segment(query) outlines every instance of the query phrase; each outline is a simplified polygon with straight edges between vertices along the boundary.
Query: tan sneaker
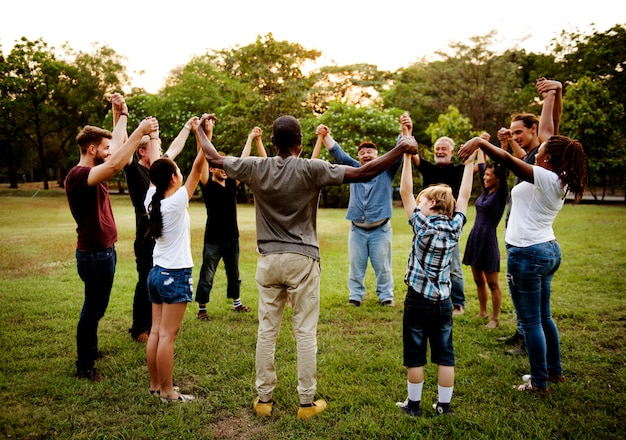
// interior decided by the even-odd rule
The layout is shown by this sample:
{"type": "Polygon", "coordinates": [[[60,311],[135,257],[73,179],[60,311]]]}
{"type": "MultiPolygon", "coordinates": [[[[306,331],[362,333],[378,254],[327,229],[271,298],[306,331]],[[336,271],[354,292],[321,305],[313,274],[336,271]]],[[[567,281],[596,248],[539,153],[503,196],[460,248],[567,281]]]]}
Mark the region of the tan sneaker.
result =
{"type": "Polygon", "coordinates": [[[326,400],[320,399],[314,402],[311,407],[300,407],[297,414],[298,418],[303,420],[307,420],[311,417],[315,416],[322,412],[326,409],[327,405],[326,400]]]}
{"type": "Polygon", "coordinates": [[[273,405],[273,401],[268,402],[266,403],[262,403],[259,401],[259,397],[258,397],[254,400],[253,405],[253,407],[255,411],[257,416],[262,417],[267,417],[271,416],[273,405]]]}

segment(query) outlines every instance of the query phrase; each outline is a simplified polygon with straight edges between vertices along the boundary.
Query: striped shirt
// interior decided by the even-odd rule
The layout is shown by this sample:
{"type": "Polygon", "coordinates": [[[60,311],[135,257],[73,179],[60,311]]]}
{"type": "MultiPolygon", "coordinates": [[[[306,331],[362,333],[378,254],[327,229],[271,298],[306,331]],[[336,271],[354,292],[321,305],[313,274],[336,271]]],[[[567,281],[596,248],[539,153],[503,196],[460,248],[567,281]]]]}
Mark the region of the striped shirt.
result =
{"type": "Polygon", "coordinates": [[[455,212],[451,220],[447,215],[434,215],[425,217],[417,207],[408,222],[414,233],[411,251],[409,255],[407,269],[404,281],[409,286],[429,300],[436,301],[445,300],[450,297],[451,286],[450,275],[450,264],[452,251],[459,241],[463,227],[466,222],[466,216],[460,212],[455,212]]]}

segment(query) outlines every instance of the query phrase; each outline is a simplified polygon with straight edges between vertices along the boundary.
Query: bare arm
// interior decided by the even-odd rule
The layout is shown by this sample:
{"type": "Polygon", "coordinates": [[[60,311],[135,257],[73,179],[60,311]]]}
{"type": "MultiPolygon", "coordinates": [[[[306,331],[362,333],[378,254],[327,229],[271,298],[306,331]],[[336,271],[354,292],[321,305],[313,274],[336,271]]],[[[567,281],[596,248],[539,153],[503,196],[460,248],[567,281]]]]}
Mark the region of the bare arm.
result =
{"type": "Polygon", "coordinates": [[[498,132],[497,137],[501,144],[501,146],[505,151],[510,145],[512,155],[519,159],[523,159],[526,155],[526,151],[522,149],[516,141],[512,139],[511,132],[509,128],[502,127],[498,132]]]}
{"type": "Polygon", "coordinates": [[[417,205],[413,191],[412,168],[412,164],[411,155],[405,153],[403,163],[400,186],[400,194],[405,212],[410,219],[417,205]]]}
{"type": "Polygon", "coordinates": [[[558,134],[562,110],[562,85],[559,81],[551,80],[544,78],[539,78],[536,83],[537,90],[541,95],[544,100],[540,119],[538,136],[541,143],[554,135],[558,134]]]}
{"type": "Polygon", "coordinates": [[[209,163],[211,167],[219,168],[223,168],[224,161],[224,157],[219,155],[217,151],[206,134],[204,128],[206,126],[207,120],[212,116],[207,114],[203,114],[200,120],[199,128],[196,131],[196,138],[205,155],[206,159],[209,163]]]}
{"type": "Polygon", "coordinates": [[[202,171],[205,166],[206,162],[203,151],[199,149],[191,169],[189,176],[185,182],[184,186],[188,194],[190,200],[195,192],[197,186],[199,182],[202,171]]]}
{"type": "MultiPolygon", "coordinates": [[[[110,142],[110,151],[112,155],[127,139],[128,108],[122,95],[118,93],[114,93],[111,97],[114,130],[112,131],[113,137],[110,142]]],[[[132,159],[132,154],[128,162],[129,164],[132,159]]]]}
{"type": "Polygon", "coordinates": [[[198,117],[194,116],[188,120],[177,136],[172,142],[170,146],[165,153],[167,157],[173,160],[178,156],[184,147],[189,136],[192,131],[192,125],[194,121],[198,120],[198,117]]]}
{"type": "Polygon", "coordinates": [[[360,167],[353,167],[347,166],[343,182],[348,183],[366,181],[376,176],[392,166],[400,157],[403,153],[413,154],[417,154],[417,143],[413,137],[403,137],[401,141],[391,150],[382,156],[360,167]]]}
{"type": "Polygon", "coordinates": [[[313,151],[311,155],[311,159],[315,159],[319,158],[320,153],[322,145],[323,145],[323,135],[318,134],[317,137],[315,145],[313,151]]]}
{"type": "MultiPolygon", "coordinates": [[[[471,195],[473,179],[473,164],[476,152],[469,155],[464,162],[465,166],[461,184],[459,190],[455,211],[466,214],[471,195]]],[[[481,138],[483,141],[488,143],[485,138],[481,138]]]]}
{"type": "Polygon", "coordinates": [[[464,162],[473,153],[480,148],[494,161],[504,166],[516,175],[522,179],[530,182],[534,182],[533,177],[533,166],[520,159],[515,157],[506,151],[484,140],[479,137],[475,137],[464,144],[459,151],[459,156],[464,162]]]}
{"type": "MultiPolygon", "coordinates": [[[[210,176],[209,171],[209,164],[205,159],[204,164],[201,172],[200,181],[203,185],[206,185],[208,181],[210,176]]],[[[205,125],[205,133],[209,141],[212,140],[212,136],[214,127],[214,119],[208,119],[205,125]]],[[[199,125],[199,119],[197,118],[190,124],[191,131],[195,134],[198,129],[199,125]]],[[[202,149],[198,141],[197,142],[197,151],[201,151],[202,149]]]]}
{"type": "Polygon", "coordinates": [[[139,145],[142,137],[158,130],[158,122],[155,118],[149,117],[142,121],[138,128],[132,133],[128,140],[124,143],[103,163],[91,168],[87,181],[88,186],[93,186],[111,178],[125,166],[129,161],[132,155],[139,145]]]}
{"type": "Polygon", "coordinates": [[[259,127],[254,127],[258,129],[258,134],[256,138],[257,150],[258,157],[267,158],[267,153],[262,140],[262,129],[259,127]]]}
{"type": "MultiPolygon", "coordinates": [[[[259,149],[259,138],[262,134],[262,130],[258,127],[255,126],[251,131],[248,136],[240,157],[249,157],[251,154],[251,150],[252,142],[254,139],[257,143],[257,149],[259,149]]],[[[265,156],[258,156],[263,157],[267,157],[265,150],[261,143],[261,148],[265,154],[265,156]]]]}

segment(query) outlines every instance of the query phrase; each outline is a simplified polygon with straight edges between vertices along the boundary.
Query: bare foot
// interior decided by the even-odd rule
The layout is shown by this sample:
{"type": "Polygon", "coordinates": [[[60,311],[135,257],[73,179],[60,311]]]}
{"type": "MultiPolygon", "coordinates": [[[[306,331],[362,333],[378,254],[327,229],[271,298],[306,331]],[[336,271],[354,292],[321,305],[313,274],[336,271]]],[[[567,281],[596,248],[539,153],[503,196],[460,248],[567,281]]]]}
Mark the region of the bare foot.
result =
{"type": "Polygon", "coordinates": [[[486,319],[490,317],[490,315],[486,312],[481,312],[477,314],[477,317],[484,319],[486,319]]]}
{"type": "Polygon", "coordinates": [[[489,329],[493,329],[499,326],[499,321],[496,319],[491,319],[485,326],[485,328],[489,329]]]}

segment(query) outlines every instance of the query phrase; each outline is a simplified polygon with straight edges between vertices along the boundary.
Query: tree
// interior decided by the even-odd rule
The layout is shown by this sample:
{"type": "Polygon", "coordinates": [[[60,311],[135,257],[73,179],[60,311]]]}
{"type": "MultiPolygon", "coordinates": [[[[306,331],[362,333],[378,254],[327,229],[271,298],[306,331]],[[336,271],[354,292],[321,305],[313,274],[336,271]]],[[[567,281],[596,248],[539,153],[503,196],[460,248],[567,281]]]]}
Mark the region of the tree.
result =
{"type": "MultiPolygon", "coordinates": [[[[358,146],[361,142],[366,139],[376,144],[380,155],[388,151],[396,145],[397,138],[401,131],[401,126],[399,120],[403,110],[397,109],[381,109],[373,106],[365,107],[335,102],[331,104],[326,112],[320,118],[312,116],[301,120],[303,135],[303,148],[302,157],[310,157],[316,140],[315,129],[320,124],[327,125],[331,130],[333,138],[341,145],[343,150],[351,156],[356,158],[358,146]]],[[[321,206],[328,207],[347,207],[349,196],[348,184],[337,187],[327,187],[322,190],[322,197],[321,206]]],[[[323,147],[320,158],[330,160],[329,154],[323,147]]]]}
{"type": "Polygon", "coordinates": [[[92,55],[72,52],[67,46],[62,58],[42,40],[30,41],[23,37],[13,48],[3,63],[0,80],[0,98],[2,102],[2,117],[0,123],[3,155],[9,158],[8,166],[11,186],[17,188],[16,167],[31,149],[37,153],[39,176],[44,181],[44,190],[49,188],[49,181],[55,168],[60,185],[63,181],[64,167],[75,154],[68,153],[68,148],[80,127],[87,123],[95,123],[104,117],[108,105],[104,98],[107,92],[122,83],[119,74],[123,67],[115,53],[104,46],[92,55]]]}
{"type": "Polygon", "coordinates": [[[594,81],[589,78],[584,77],[568,87],[563,112],[565,116],[561,125],[563,134],[579,140],[584,147],[587,160],[589,178],[588,185],[595,199],[604,199],[607,189],[617,187],[624,184],[624,177],[623,173],[626,166],[626,159],[624,155],[624,141],[623,132],[617,128],[624,113],[624,109],[621,103],[611,102],[610,91],[604,87],[604,81],[594,81]],[[598,198],[597,188],[601,189],[601,193],[598,198]]]}

